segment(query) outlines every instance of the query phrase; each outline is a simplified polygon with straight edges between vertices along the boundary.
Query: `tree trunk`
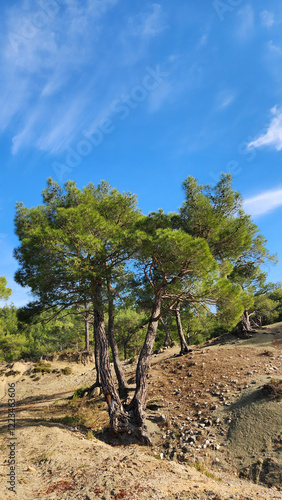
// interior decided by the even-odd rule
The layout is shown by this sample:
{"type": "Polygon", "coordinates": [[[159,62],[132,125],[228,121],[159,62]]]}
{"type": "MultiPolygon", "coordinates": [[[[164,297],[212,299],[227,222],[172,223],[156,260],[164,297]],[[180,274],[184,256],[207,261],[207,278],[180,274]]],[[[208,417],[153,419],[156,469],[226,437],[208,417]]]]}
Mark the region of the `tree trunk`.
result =
{"type": "Polygon", "coordinates": [[[250,321],[250,317],[249,314],[247,310],[244,310],[243,314],[242,315],[241,320],[237,327],[237,334],[240,338],[244,339],[249,338],[252,336],[250,335],[253,331],[250,321]]]}
{"type": "Polygon", "coordinates": [[[124,360],[128,359],[127,358],[127,344],[125,344],[123,345],[124,353],[124,360]]]}
{"type": "Polygon", "coordinates": [[[126,397],[128,393],[126,380],[124,374],[119,356],[118,346],[117,345],[114,334],[114,306],[112,292],[110,283],[107,283],[108,293],[108,300],[109,308],[108,313],[109,317],[108,322],[108,336],[113,358],[114,367],[118,382],[119,390],[120,397],[126,397]]]}
{"type": "Polygon", "coordinates": [[[161,309],[161,292],[155,299],[151,317],[148,326],[146,338],[142,349],[139,358],[136,371],[136,388],[134,396],[129,406],[129,411],[133,410],[134,417],[143,440],[147,444],[151,444],[151,441],[146,431],[145,420],[145,411],[147,399],[147,391],[148,387],[147,376],[149,367],[150,357],[152,353],[158,325],[158,319],[161,309]]]}
{"type": "Polygon", "coordinates": [[[98,366],[100,382],[107,402],[110,419],[110,425],[111,429],[118,433],[121,432],[129,432],[131,429],[128,421],[128,417],[124,411],[120,398],[114,384],[110,367],[109,350],[108,342],[106,334],[102,301],[102,287],[100,283],[95,286],[95,297],[93,302],[94,308],[94,325],[96,341],[98,346],[99,358],[99,362],[98,366]]]}
{"type": "Polygon", "coordinates": [[[95,326],[95,320],[94,322],[93,328],[94,332],[94,353],[95,359],[96,377],[96,381],[93,387],[96,386],[96,387],[100,387],[101,386],[100,375],[100,353],[99,346],[98,335],[95,326]]]}
{"type": "Polygon", "coordinates": [[[182,326],[180,314],[180,303],[178,302],[175,310],[175,314],[177,325],[178,332],[181,344],[181,348],[180,355],[183,355],[189,352],[190,352],[189,348],[186,342],[183,331],[182,326]]]}
{"type": "Polygon", "coordinates": [[[90,346],[89,329],[89,315],[88,310],[85,314],[84,318],[85,324],[85,350],[88,354],[90,351],[90,346]]]}
{"type": "Polygon", "coordinates": [[[190,326],[188,326],[187,333],[186,332],[187,342],[190,347],[191,346],[190,331],[190,326]]]}
{"type": "Polygon", "coordinates": [[[167,327],[167,318],[165,322],[162,317],[161,319],[160,317],[160,321],[164,329],[166,335],[164,345],[166,347],[168,347],[171,342],[171,338],[167,327]]]}

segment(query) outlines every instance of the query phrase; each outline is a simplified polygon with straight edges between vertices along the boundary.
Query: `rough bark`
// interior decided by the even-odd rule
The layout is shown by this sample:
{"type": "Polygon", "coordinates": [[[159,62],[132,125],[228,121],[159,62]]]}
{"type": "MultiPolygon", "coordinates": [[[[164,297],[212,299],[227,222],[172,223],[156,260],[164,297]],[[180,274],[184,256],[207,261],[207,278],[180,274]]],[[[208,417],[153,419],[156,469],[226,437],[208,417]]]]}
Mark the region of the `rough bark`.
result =
{"type": "Polygon", "coordinates": [[[188,345],[187,345],[183,331],[180,314],[180,303],[177,303],[175,310],[175,314],[177,325],[178,333],[181,345],[180,355],[183,355],[189,352],[190,352],[188,345]]]}
{"type": "Polygon", "coordinates": [[[89,314],[90,313],[86,312],[84,317],[85,325],[85,350],[88,354],[90,351],[90,344],[89,327],[89,314]]]}
{"type": "Polygon", "coordinates": [[[97,343],[99,355],[99,379],[107,402],[110,419],[110,426],[113,431],[117,433],[122,432],[131,432],[131,427],[128,421],[128,417],[124,410],[118,393],[115,387],[111,371],[110,364],[108,340],[106,334],[103,308],[102,303],[102,288],[100,283],[95,286],[95,296],[93,304],[94,306],[94,320],[95,338],[97,343]]]}
{"type": "Polygon", "coordinates": [[[186,335],[187,341],[187,343],[190,347],[191,346],[190,331],[190,327],[188,327],[186,335]]]}
{"type": "Polygon", "coordinates": [[[166,335],[165,339],[164,346],[167,347],[169,346],[171,342],[171,338],[167,327],[167,318],[165,322],[162,317],[161,319],[160,317],[160,321],[164,329],[166,335]]]}
{"type": "Polygon", "coordinates": [[[151,441],[146,431],[145,420],[146,415],[145,411],[147,399],[147,393],[148,387],[147,376],[149,367],[150,357],[152,353],[157,330],[160,312],[161,310],[161,293],[159,293],[154,302],[151,316],[148,327],[146,338],[142,349],[139,358],[136,371],[136,388],[134,396],[130,404],[128,409],[133,412],[134,419],[140,431],[140,434],[143,440],[147,444],[151,444],[151,441]]]}
{"type": "Polygon", "coordinates": [[[100,352],[99,348],[98,335],[95,326],[95,321],[94,324],[94,353],[95,359],[96,377],[96,381],[94,385],[95,386],[99,387],[101,386],[100,375],[100,352]]]}
{"type": "Polygon", "coordinates": [[[120,397],[126,397],[128,392],[127,389],[127,385],[126,381],[119,356],[118,348],[114,334],[114,306],[111,286],[108,282],[107,288],[108,286],[108,302],[109,306],[108,313],[109,318],[108,319],[108,336],[113,358],[114,367],[118,382],[119,390],[120,397]]]}
{"type": "Polygon", "coordinates": [[[252,328],[249,314],[247,310],[245,310],[242,315],[241,320],[237,326],[237,330],[236,331],[238,336],[243,339],[250,338],[252,333],[254,333],[254,331],[252,328]]]}

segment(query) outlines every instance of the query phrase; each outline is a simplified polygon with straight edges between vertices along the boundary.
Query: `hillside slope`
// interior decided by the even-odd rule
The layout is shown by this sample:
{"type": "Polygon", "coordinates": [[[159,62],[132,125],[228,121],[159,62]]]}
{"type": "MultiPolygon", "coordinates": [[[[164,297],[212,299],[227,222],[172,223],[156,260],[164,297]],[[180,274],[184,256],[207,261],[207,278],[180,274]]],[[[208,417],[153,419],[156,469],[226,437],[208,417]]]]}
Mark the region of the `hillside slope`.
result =
{"type": "MultiPolygon", "coordinates": [[[[192,352],[177,358],[178,348],[171,348],[152,356],[149,380],[148,413],[148,426],[153,435],[153,448],[147,448],[139,444],[121,441],[109,435],[106,428],[108,419],[102,396],[69,401],[75,389],[91,385],[95,379],[94,366],[55,361],[51,363],[50,373],[33,373],[34,364],[22,362],[0,366],[0,426],[1,471],[0,482],[1,500],[16,498],[20,500],[51,499],[59,498],[84,500],[101,499],[166,499],[261,500],[282,498],[282,401],[262,389],[273,379],[282,379],[282,323],[266,327],[247,340],[239,340],[231,336],[225,336],[216,341],[193,347],[192,352]],[[16,454],[16,496],[9,492],[7,481],[10,436],[8,428],[8,384],[15,383],[16,415],[15,442],[16,454]],[[66,376],[61,371],[67,364],[73,371],[66,376]]],[[[128,380],[133,378],[135,365],[124,364],[128,380]]]]}

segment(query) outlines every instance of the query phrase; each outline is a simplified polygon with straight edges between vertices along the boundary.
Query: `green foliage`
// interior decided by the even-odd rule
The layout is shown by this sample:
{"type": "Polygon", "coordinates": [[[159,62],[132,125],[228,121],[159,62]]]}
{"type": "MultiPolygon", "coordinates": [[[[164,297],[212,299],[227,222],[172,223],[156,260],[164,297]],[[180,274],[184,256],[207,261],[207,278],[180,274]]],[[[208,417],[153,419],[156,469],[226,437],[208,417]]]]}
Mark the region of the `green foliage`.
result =
{"type": "Polygon", "coordinates": [[[72,398],[74,400],[78,399],[83,398],[85,394],[86,394],[91,391],[90,390],[91,388],[87,386],[83,386],[75,390],[73,395],[72,398]]]}
{"type": "Polygon", "coordinates": [[[190,176],[183,184],[185,190],[186,198],[180,210],[180,215],[174,218],[174,227],[182,227],[188,234],[205,239],[213,256],[219,264],[221,278],[216,285],[217,303],[218,323],[220,327],[230,330],[237,324],[244,310],[253,307],[255,291],[265,283],[266,275],[261,269],[262,265],[267,262],[275,261],[275,257],[271,256],[266,248],[266,241],[248,215],[242,210],[242,200],[239,194],[231,189],[231,176],[224,174],[215,187],[198,185],[197,181],[190,176]]]}
{"type": "Polygon", "coordinates": [[[36,359],[53,352],[61,351],[67,348],[71,350],[82,350],[84,346],[84,321],[80,314],[70,314],[64,317],[59,316],[52,320],[48,321],[48,315],[45,313],[40,314],[35,321],[28,323],[18,322],[18,318],[22,319],[22,309],[18,311],[14,305],[3,307],[0,311],[0,360],[4,360],[10,362],[23,358],[28,359],[36,359]]]}
{"type": "Polygon", "coordinates": [[[116,266],[129,258],[132,250],[132,245],[136,245],[136,235],[133,230],[134,224],[139,215],[137,210],[135,197],[130,194],[120,193],[104,182],[95,187],[91,183],[81,191],[76,186],[74,182],[66,182],[64,193],[55,182],[49,179],[47,188],[43,192],[43,205],[29,209],[18,203],[15,221],[16,231],[21,243],[20,247],[15,250],[15,257],[19,260],[20,267],[15,276],[15,280],[23,286],[28,285],[37,299],[32,305],[37,310],[56,307],[62,310],[67,309],[74,304],[82,304],[93,299],[93,284],[102,281],[111,276],[116,266]]]}
{"type": "Polygon", "coordinates": [[[15,376],[21,373],[21,372],[13,370],[8,370],[10,371],[6,372],[5,376],[7,377],[11,376],[15,376]]]}
{"type": "Polygon", "coordinates": [[[12,294],[12,290],[9,288],[7,288],[7,281],[5,277],[0,277],[0,301],[3,300],[8,300],[9,296],[12,294]]]}
{"type": "Polygon", "coordinates": [[[64,375],[68,375],[72,374],[73,371],[72,368],[67,366],[68,367],[63,367],[65,368],[61,369],[61,371],[64,375]]]}
{"type": "Polygon", "coordinates": [[[269,283],[262,286],[256,290],[252,298],[252,303],[250,308],[251,318],[252,323],[256,326],[259,326],[273,323],[282,320],[282,292],[281,283],[273,284],[274,283],[269,283]]]}
{"type": "Polygon", "coordinates": [[[75,426],[82,425],[85,423],[85,419],[81,416],[77,415],[65,415],[64,417],[60,418],[51,418],[50,421],[55,423],[59,423],[68,426],[75,426]]]}
{"type": "Polygon", "coordinates": [[[33,370],[34,373],[39,373],[37,372],[46,373],[50,373],[51,371],[51,363],[43,362],[45,361],[41,361],[37,363],[36,363],[33,370]]]}
{"type": "Polygon", "coordinates": [[[0,360],[4,360],[8,362],[14,361],[22,357],[22,353],[27,350],[28,344],[28,340],[25,335],[19,334],[14,335],[6,334],[6,335],[1,332],[0,335],[0,360]]]}
{"type": "MultiPolygon", "coordinates": [[[[21,204],[17,205],[15,227],[21,244],[14,252],[20,266],[14,279],[21,285],[30,287],[35,300],[19,311],[17,324],[15,311],[9,308],[0,317],[0,345],[3,359],[12,360],[22,356],[41,356],[49,352],[83,347],[84,337],[83,313],[93,314],[93,308],[100,308],[115,316],[115,334],[119,349],[124,351],[124,358],[138,355],[145,338],[145,324],[149,321],[152,305],[161,296],[162,308],[160,313],[169,315],[168,327],[173,340],[178,337],[172,310],[176,303],[180,304],[183,327],[195,344],[219,333],[234,328],[245,309],[253,312],[254,320],[274,321],[282,317],[282,291],[265,288],[266,273],[261,269],[264,263],[276,260],[267,252],[265,240],[247,214],[243,212],[241,195],[232,189],[231,175],[223,175],[214,187],[201,185],[191,176],[184,181],[185,199],[178,213],[167,214],[162,210],[143,216],[137,208],[136,197],[130,193],[120,193],[104,181],[96,186],[90,184],[81,190],[70,180],[62,188],[50,178],[43,193],[43,204],[30,209],[21,204]],[[101,297],[97,298],[96,285],[101,287],[101,297]]],[[[160,324],[157,337],[157,345],[161,346],[164,339],[164,332],[160,324]]]]}
{"type": "Polygon", "coordinates": [[[125,309],[121,308],[117,312],[115,319],[115,337],[118,344],[123,350],[123,355],[124,359],[127,359],[137,355],[144,340],[145,334],[145,330],[144,325],[146,321],[146,316],[142,313],[130,308],[125,309]]]}

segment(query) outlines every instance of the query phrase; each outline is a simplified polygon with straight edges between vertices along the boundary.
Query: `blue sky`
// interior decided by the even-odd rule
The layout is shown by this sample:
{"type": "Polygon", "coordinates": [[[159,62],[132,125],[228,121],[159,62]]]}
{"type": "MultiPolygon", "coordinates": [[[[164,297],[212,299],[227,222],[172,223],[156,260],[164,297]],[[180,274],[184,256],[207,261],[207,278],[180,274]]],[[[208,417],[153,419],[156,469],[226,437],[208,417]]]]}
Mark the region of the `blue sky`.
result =
{"type": "Polygon", "coordinates": [[[23,201],[28,207],[40,204],[42,191],[49,176],[62,183],[69,179],[75,180],[79,187],[105,179],[118,189],[136,193],[143,213],[162,208],[167,211],[175,211],[183,202],[182,181],[190,174],[203,183],[215,184],[223,171],[233,173],[233,185],[243,196],[246,209],[267,239],[269,250],[280,257],[280,263],[269,270],[269,280],[282,282],[282,256],[281,233],[282,205],[282,6],[276,1],[214,0],[173,0],[135,2],[131,0],[2,0],[0,8],[0,145],[1,157],[0,186],[0,276],[6,276],[13,293],[10,301],[19,306],[29,301],[27,293],[12,281],[18,263],[13,258],[13,250],[17,245],[13,223],[16,201],[23,201]]]}

